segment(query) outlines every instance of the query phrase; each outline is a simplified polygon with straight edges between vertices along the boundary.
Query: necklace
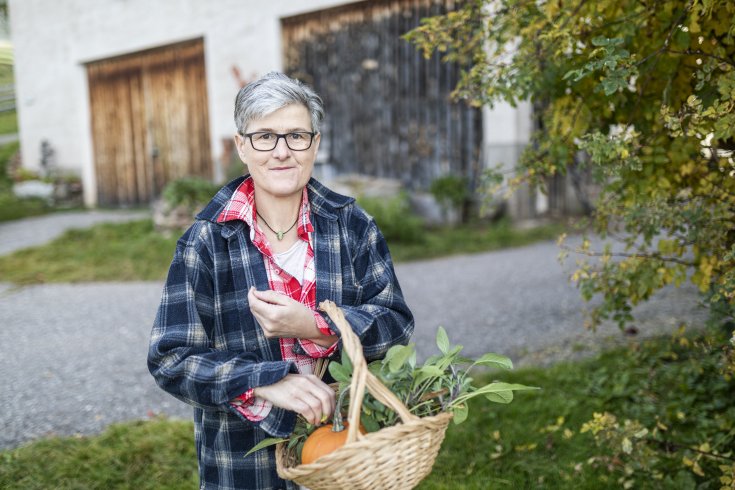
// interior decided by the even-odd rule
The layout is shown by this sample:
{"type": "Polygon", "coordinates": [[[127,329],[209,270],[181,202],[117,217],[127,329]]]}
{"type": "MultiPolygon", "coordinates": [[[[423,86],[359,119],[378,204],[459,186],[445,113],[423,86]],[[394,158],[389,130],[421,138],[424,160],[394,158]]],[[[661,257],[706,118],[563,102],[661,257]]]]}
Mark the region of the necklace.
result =
{"type": "Polygon", "coordinates": [[[284,231],[278,231],[274,230],[260,214],[256,210],[256,214],[260,220],[261,219],[268,229],[276,235],[278,240],[281,241],[286,233],[293,229],[298,221],[298,214],[296,219],[292,225],[288,229],[284,231]]]}

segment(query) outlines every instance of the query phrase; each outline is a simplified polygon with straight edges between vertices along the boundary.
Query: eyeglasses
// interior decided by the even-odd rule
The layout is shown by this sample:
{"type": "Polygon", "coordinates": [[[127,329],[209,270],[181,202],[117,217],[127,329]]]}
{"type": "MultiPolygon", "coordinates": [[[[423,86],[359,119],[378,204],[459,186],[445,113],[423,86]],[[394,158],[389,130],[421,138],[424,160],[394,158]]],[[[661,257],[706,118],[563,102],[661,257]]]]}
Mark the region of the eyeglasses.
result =
{"type": "Polygon", "coordinates": [[[249,139],[253,148],[258,151],[270,151],[275,149],[278,143],[279,139],[283,138],[288,148],[293,151],[303,151],[309,149],[317,132],[293,132],[284,134],[280,134],[269,132],[254,132],[241,135],[249,139]]]}

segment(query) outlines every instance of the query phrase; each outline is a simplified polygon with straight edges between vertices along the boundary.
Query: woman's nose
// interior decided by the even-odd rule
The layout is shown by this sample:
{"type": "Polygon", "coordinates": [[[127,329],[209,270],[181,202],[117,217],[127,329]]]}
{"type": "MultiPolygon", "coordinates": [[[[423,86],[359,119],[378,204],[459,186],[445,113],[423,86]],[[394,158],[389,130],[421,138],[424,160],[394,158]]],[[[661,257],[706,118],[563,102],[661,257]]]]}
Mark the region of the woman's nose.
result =
{"type": "Polygon", "coordinates": [[[273,155],[275,158],[282,159],[288,157],[289,149],[286,142],[285,138],[279,138],[277,142],[276,146],[273,151],[273,155]]]}

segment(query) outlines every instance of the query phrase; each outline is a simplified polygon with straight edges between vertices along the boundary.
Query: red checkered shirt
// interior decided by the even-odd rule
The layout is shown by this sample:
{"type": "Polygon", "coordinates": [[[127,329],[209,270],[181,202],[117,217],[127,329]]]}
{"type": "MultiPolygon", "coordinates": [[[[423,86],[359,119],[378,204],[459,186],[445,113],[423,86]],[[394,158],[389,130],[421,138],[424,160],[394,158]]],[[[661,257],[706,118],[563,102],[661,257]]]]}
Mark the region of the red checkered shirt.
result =
{"type": "MultiPolygon", "coordinates": [[[[272,290],[286,295],[310,308],[314,312],[317,328],[325,335],[334,335],[324,318],[316,310],[316,277],[314,265],[314,255],[311,239],[313,228],[310,218],[310,209],[306,187],[304,188],[302,202],[299,213],[297,232],[299,239],[307,242],[307,250],[302,283],[280,267],[276,262],[269,243],[257,221],[254,194],[254,186],[252,178],[247,178],[237,189],[219,216],[217,221],[242,220],[250,227],[250,239],[263,256],[269,282],[269,286],[272,290]]],[[[313,374],[317,358],[327,357],[337,348],[337,342],[327,348],[306,339],[280,338],[280,347],[283,360],[293,362],[301,374],[313,374]],[[298,354],[292,350],[297,341],[308,355],[298,354]]],[[[252,387],[234,400],[232,404],[238,411],[249,420],[256,422],[266,418],[272,407],[271,402],[254,396],[252,387]]]]}

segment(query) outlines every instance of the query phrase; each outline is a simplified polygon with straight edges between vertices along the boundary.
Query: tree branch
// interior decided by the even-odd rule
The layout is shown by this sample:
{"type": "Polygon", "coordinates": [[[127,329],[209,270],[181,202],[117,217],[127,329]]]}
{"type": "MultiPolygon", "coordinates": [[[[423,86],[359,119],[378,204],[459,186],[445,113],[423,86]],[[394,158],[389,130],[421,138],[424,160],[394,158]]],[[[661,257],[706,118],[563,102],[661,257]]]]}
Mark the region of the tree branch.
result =
{"type": "Polygon", "coordinates": [[[669,53],[687,55],[702,56],[712,58],[727,64],[731,66],[735,67],[735,63],[725,58],[709,53],[704,52],[700,50],[694,50],[688,49],[683,51],[677,50],[670,49],[666,50],[669,53]]]}
{"type": "Polygon", "coordinates": [[[587,250],[583,250],[579,248],[574,248],[567,245],[561,245],[561,248],[568,251],[593,257],[614,257],[633,258],[652,259],[684,265],[690,267],[695,267],[697,263],[674,257],[665,257],[655,252],[650,254],[617,252],[604,253],[587,250]]]}

